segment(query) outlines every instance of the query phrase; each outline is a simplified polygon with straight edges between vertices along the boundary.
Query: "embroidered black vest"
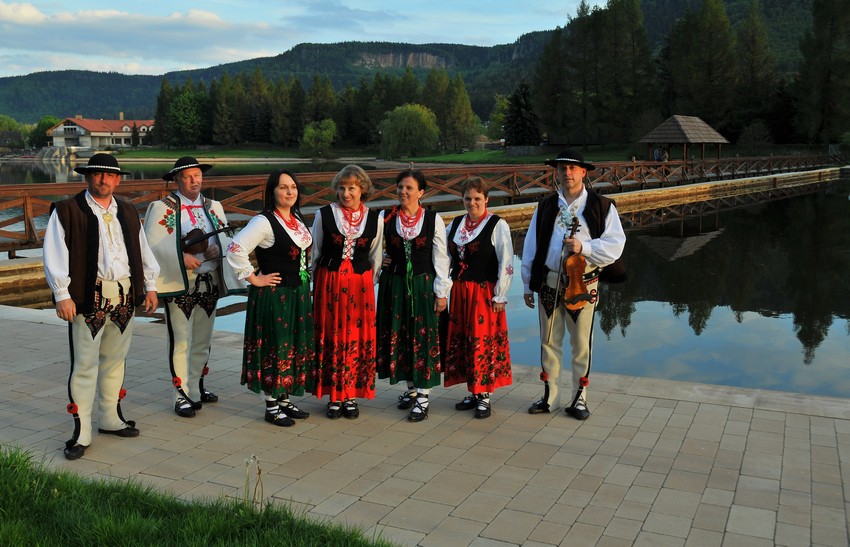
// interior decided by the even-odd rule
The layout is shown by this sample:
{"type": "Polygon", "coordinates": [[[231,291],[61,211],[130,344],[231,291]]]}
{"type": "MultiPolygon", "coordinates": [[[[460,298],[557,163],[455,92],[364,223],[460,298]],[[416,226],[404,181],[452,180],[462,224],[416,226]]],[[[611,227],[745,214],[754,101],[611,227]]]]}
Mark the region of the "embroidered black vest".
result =
{"type": "MultiPolygon", "coordinates": [[[[413,268],[413,275],[421,275],[426,273],[435,274],[432,254],[434,241],[433,240],[436,212],[425,209],[422,227],[418,236],[411,240],[411,261],[413,268]]],[[[395,275],[406,275],[406,259],[403,239],[396,229],[396,217],[398,213],[394,212],[385,217],[384,232],[384,238],[386,245],[386,251],[391,260],[391,264],[385,268],[383,272],[395,275]]]]}
{"type": "MultiPolygon", "coordinates": [[[[77,308],[77,312],[82,314],[91,313],[94,309],[94,295],[97,278],[99,241],[99,224],[97,216],[93,213],[85,198],[85,190],[72,197],[53,204],[65,232],[65,243],[69,253],[69,274],[71,279],[69,293],[77,308]]],[[[144,302],[145,294],[144,278],[139,237],[141,229],[138,212],[131,202],[116,197],[118,208],[117,219],[120,224],[128,257],[134,294],[133,303],[137,306],[144,302]]]]}
{"type": "MultiPolygon", "coordinates": [[[[557,192],[547,196],[540,201],[538,208],[535,239],[536,239],[536,253],[531,266],[531,277],[529,283],[529,289],[538,293],[545,279],[545,259],[554,228],[554,224],[559,210],[559,200],[557,192]]],[[[587,224],[587,228],[592,239],[597,239],[602,235],[605,220],[612,204],[610,199],[600,195],[594,191],[588,189],[586,203],[582,213],[587,224]]],[[[612,264],[602,269],[599,279],[606,282],[615,283],[625,281],[626,275],[623,263],[619,259],[612,264]]]]}
{"type": "Polygon", "coordinates": [[[272,273],[278,273],[281,277],[281,286],[294,288],[300,285],[302,281],[300,275],[300,261],[301,249],[291,238],[288,231],[283,228],[273,212],[264,210],[261,214],[266,217],[271,225],[274,236],[274,244],[268,248],[256,247],[255,252],[260,271],[265,274],[272,273]]]}
{"type": "MultiPolygon", "coordinates": [[[[322,254],[317,261],[317,265],[325,267],[332,271],[338,271],[342,262],[345,237],[337,228],[331,205],[320,208],[323,233],[322,254]]],[[[373,209],[369,209],[365,220],[366,224],[362,235],[355,240],[351,260],[354,271],[359,274],[370,269],[369,254],[371,244],[377,234],[378,224],[378,212],[373,209]]]]}
{"type": "Polygon", "coordinates": [[[448,236],[448,249],[451,260],[451,280],[457,280],[479,282],[489,281],[494,282],[498,281],[499,263],[492,240],[492,235],[500,218],[498,215],[492,215],[478,235],[465,246],[463,262],[460,259],[458,246],[454,241],[455,234],[464,218],[463,216],[457,217],[453,221],[448,236]]]}

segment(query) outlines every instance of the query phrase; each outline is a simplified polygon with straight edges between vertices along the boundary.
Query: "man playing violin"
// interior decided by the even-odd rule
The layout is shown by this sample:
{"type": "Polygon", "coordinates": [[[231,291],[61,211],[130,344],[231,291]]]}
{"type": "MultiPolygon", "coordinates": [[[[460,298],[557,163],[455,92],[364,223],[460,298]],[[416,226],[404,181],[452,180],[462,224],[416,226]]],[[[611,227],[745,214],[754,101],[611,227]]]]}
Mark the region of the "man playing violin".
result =
{"type": "Polygon", "coordinates": [[[217,302],[220,297],[235,292],[244,292],[244,285],[221,255],[231,240],[222,229],[228,225],[221,203],[201,196],[203,174],[213,166],[199,163],[194,157],[181,157],[175,163],[173,168],[163,176],[163,180],[176,182],[177,189],[161,200],[150,203],[145,218],[145,232],[151,248],[161,268],[157,284],[159,296],[164,302],[169,338],[169,365],[175,393],[175,412],[179,417],[193,417],[203,404],[216,402],[219,397],[204,387],[204,378],[208,373],[208,362],[217,302]]]}
{"type": "Polygon", "coordinates": [[[541,379],[544,384],[544,396],[529,407],[530,414],[548,413],[560,406],[559,381],[563,352],[564,337],[568,333],[571,347],[571,396],[565,407],[566,413],[578,420],[586,420],[590,414],[587,405],[587,389],[591,367],[594,314],[599,296],[598,281],[619,282],[625,280],[625,272],[618,260],[623,251],[626,239],[616,208],[611,200],[586,187],[584,181],[587,172],[596,168],[578,152],[568,149],[559,153],[555,160],[546,160],[546,165],[556,168],[555,179],[558,191],[543,198],[534,212],[524,243],[521,268],[525,303],[530,309],[535,307],[534,293],[538,293],[538,309],[541,338],[541,379]],[[585,258],[582,278],[569,279],[565,272],[574,270],[575,262],[568,260],[572,254],[585,258]],[[580,303],[565,297],[571,290],[571,284],[582,283],[580,303]]]}

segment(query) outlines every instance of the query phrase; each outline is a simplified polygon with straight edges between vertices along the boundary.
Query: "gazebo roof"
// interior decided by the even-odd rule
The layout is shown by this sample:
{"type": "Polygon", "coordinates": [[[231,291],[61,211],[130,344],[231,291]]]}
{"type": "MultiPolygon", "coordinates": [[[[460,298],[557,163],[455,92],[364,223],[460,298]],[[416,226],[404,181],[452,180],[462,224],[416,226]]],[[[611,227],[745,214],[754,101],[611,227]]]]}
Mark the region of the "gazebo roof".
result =
{"type": "Polygon", "coordinates": [[[698,117],[678,115],[673,115],[654,129],[638,142],[643,143],[665,143],[669,144],[680,143],[692,144],[713,143],[726,144],[730,142],[698,117]]]}

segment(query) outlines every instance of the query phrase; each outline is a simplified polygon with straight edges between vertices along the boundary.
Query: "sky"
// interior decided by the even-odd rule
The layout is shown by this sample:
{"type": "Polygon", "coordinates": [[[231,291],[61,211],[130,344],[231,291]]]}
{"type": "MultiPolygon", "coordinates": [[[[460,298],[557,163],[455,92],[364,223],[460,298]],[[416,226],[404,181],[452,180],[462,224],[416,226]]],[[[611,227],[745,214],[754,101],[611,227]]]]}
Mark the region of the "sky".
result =
{"type": "MultiPolygon", "coordinates": [[[[415,43],[448,43],[485,46],[514,43],[522,34],[564,26],[570,17],[575,17],[580,0],[477,0],[375,1],[359,0],[217,0],[198,2],[148,0],[122,1],[54,0],[30,2],[0,2],[0,77],[22,75],[43,71],[73,69],[156,75],[172,71],[208,67],[231,62],[280,54],[301,43],[333,43],[349,41],[381,41],[415,43]]],[[[589,0],[591,6],[605,3],[589,0]]]]}

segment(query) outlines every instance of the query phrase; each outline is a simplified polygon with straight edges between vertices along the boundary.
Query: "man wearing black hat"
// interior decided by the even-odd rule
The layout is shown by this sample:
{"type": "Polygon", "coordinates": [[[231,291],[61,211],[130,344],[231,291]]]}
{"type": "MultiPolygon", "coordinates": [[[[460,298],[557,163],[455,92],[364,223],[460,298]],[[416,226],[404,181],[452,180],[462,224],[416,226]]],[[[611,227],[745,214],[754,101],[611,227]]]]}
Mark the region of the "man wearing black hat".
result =
{"type": "Polygon", "coordinates": [[[125,393],[123,387],[126,357],[133,332],[133,315],[138,306],[148,314],[157,308],[156,279],[159,269],[147,242],[134,204],[112,197],[124,173],[110,154],[99,153],[92,156],[85,167],[76,167],[75,171],[85,176],[88,189],[53,205],[43,241],[44,272],[53,294],[57,316],[69,323],[71,369],[68,386],[69,402],[66,410],[73,415],[75,426],[72,438],[67,442],[63,453],[68,460],[75,460],[83,456],[92,439],[91,415],[97,393],[99,432],[126,438],[140,435],[134,421],[125,421],[119,404],[125,393]]]}
{"type": "Polygon", "coordinates": [[[588,171],[596,168],[575,151],[568,149],[559,153],[556,159],[544,162],[556,169],[555,178],[558,188],[556,192],[542,199],[532,217],[523,247],[522,270],[525,304],[531,308],[535,307],[534,292],[538,293],[541,340],[541,379],[544,383],[544,396],[528,408],[531,414],[547,413],[560,406],[559,379],[563,354],[563,341],[565,334],[569,334],[571,350],[572,391],[565,412],[578,420],[586,420],[590,414],[587,405],[587,388],[591,366],[593,321],[595,308],[599,298],[598,287],[599,280],[617,282],[625,280],[625,273],[617,261],[624,250],[625,236],[617,211],[612,201],[585,187],[584,179],[588,171]],[[584,257],[583,279],[587,289],[570,296],[570,302],[565,302],[565,293],[570,281],[565,274],[565,261],[572,253],[584,257]]]}
{"type": "Polygon", "coordinates": [[[221,203],[201,196],[203,174],[213,166],[199,163],[194,157],[181,157],[175,163],[173,168],[163,176],[163,180],[176,182],[177,189],[163,199],[150,204],[145,217],[145,233],[161,268],[158,280],[159,295],[164,301],[169,337],[169,363],[175,394],[175,413],[182,417],[193,417],[203,404],[217,402],[218,396],[204,388],[203,378],[208,372],[208,364],[217,300],[231,290],[244,286],[221,255],[231,239],[221,230],[228,225],[221,203]]]}

